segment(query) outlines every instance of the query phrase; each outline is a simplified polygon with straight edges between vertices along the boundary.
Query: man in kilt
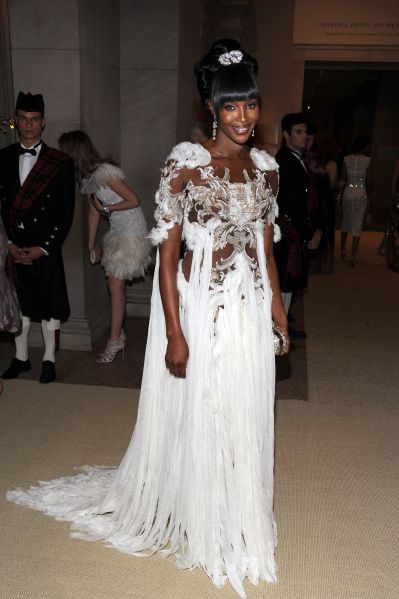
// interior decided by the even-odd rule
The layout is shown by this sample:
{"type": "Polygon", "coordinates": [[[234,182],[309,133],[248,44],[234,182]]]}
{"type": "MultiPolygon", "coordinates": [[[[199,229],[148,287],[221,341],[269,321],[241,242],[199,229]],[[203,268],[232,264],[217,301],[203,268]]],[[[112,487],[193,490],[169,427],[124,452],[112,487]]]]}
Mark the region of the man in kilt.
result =
{"type": "Polygon", "coordinates": [[[31,321],[41,322],[45,349],[39,381],[44,384],[55,380],[55,333],[60,327],[60,323],[68,319],[70,313],[61,248],[72,224],[75,198],[74,171],[72,160],[65,154],[46,145],[40,138],[45,125],[43,98],[41,94],[34,95],[20,92],[17,98],[15,120],[21,142],[0,150],[0,192],[2,217],[8,237],[9,249],[7,265],[8,274],[15,283],[23,317],[22,332],[15,337],[16,353],[8,369],[1,375],[5,379],[17,378],[20,373],[31,369],[28,353],[28,338],[31,321]]]}

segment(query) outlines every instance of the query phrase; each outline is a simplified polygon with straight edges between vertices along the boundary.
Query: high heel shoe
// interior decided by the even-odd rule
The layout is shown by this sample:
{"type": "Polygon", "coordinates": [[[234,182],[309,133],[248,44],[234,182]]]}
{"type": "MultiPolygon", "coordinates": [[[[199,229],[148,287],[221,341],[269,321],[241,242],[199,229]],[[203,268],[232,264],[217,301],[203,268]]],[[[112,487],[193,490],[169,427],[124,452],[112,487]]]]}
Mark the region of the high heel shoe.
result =
{"type": "Polygon", "coordinates": [[[96,363],[111,363],[119,352],[122,351],[122,355],[124,360],[124,350],[126,343],[126,336],[123,330],[121,330],[119,338],[117,340],[113,341],[108,340],[107,344],[104,350],[98,355],[96,359],[96,363]]]}

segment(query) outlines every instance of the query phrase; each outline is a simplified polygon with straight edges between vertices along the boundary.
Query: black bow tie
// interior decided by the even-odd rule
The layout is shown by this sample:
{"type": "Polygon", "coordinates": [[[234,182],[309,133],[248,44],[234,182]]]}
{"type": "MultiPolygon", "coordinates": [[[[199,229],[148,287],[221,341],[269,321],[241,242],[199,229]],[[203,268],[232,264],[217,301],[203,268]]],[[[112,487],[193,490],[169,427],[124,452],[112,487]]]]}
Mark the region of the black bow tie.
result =
{"type": "Polygon", "coordinates": [[[21,146],[19,147],[18,151],[18,155],[29,154],[33,155],[31,156],[36,156],[37,154],[37,150],[34,148],[37,148],[40,144],[42,142],[40,142],[33,147],[33,148],[28,149],[21,146]]]}

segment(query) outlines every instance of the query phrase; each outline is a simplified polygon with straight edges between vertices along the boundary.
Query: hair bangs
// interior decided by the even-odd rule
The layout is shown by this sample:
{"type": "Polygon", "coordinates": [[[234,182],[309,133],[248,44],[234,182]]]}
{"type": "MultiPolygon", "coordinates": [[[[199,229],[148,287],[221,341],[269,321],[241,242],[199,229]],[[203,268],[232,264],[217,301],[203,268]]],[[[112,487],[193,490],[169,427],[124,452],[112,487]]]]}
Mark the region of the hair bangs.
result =
{"type": "Polygon", "coordinates": [[[253,99],[257,100],[260,107],[262,103],[261,95],[255,78],[249,70],[243,64],[239,64],[222,68],[217,72],[212,85],[211,94],[211,101],[217,115],[218,115],[223,104],[227,102],[242,101],[253,99]]]}

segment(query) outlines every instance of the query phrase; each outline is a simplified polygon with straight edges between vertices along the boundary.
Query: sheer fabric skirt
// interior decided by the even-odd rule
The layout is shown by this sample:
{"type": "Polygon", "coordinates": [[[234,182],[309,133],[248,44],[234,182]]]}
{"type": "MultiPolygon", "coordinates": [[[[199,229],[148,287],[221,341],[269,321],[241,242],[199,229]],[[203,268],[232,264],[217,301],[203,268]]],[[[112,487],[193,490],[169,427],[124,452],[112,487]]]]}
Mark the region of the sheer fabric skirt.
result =
{"type": "Polygon", "coordinates": [[[189,282],[179,268],[180,317],[190,350],[187,379],[178,379],[170,375],[165,366],[164,357],[166,348],[165,325],[158,285],[158,259],[156,264],[149,333],[137,423],[128,449],[118,469],[85,467],[79,475],[46,482],[25,491],[18,489],[7,494],[9,499],[73,523],[73,536],[93,540],[101,539],[123,552],[132,554],[162,550],[165,556],[175,552],[178,568],[202,567],[217,586],[222,586],[227,578],[241,597],[246,597],[242,582],[246,576],[255,584],[261,579],[273,581],[277,578],[274,557],[276,534],[273,512],[274,406],[274,355],[270,316],[271,294],[263,261],[264,286],[256,289],[252,275],[245,261],[239,259],[219,290],[209,291],[209,278],[203,276],[210,267],[210,254],[199,249],[195,253],[189,282]]]}
{"type": "Polygon", "coordinates": [[[360,237],[363,227],[364,218],[367,206],[367,195],[364,187],[354,188],[349,187],[344,190],[342,202],[342,220],[341,231],[344,232],[350,233],[354,236],[360,237]]]}
{"type": "Polygon", "coordinates": [[[9,280],[3,268],[0,265],[0,331],[6,331],[12,333],[18,333],[21,328],[21,314],[16,292],[16,291],[13,285],[9,280]]]}

